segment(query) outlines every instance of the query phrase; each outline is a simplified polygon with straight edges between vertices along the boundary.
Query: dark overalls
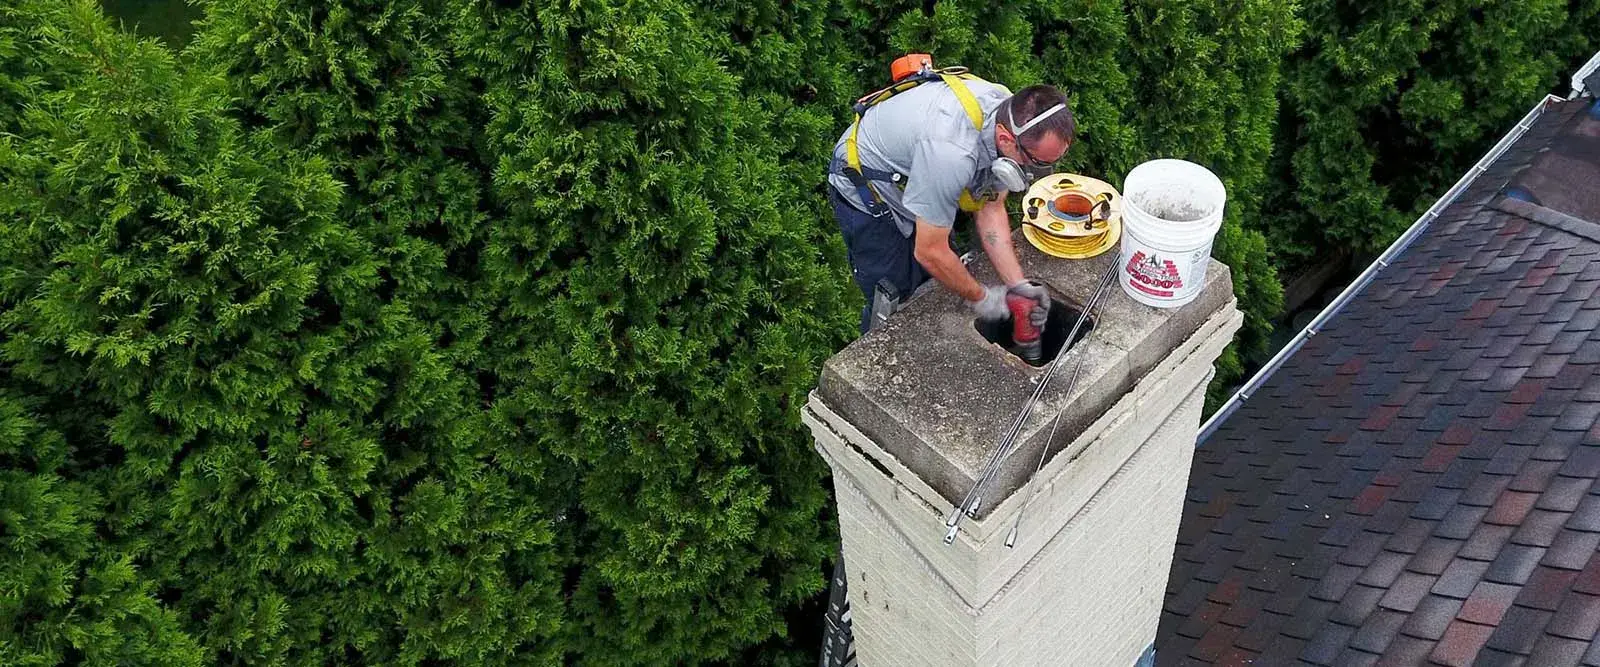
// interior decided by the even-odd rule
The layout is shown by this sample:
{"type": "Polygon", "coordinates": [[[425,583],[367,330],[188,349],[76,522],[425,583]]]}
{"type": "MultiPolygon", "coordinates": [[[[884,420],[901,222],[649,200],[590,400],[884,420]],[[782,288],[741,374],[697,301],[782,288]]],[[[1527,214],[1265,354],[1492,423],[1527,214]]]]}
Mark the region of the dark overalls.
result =
{"type": "Polygon", "coordinates": [[[908,298],[916,288],[929,280],[930,274],[915,260],[915,232],[909,238],[902,235],[892,219],[893,214],[887,211],[876,217],[857,208],[842,198],[831,185],[827,189],[834,214],[847,248],[853,279],[862,292],[866,303],[860,316],[860,330],[864,334],[869,328],[874,288],[880,279],[886,279],[895,286],[902,298],[908,298]]]}

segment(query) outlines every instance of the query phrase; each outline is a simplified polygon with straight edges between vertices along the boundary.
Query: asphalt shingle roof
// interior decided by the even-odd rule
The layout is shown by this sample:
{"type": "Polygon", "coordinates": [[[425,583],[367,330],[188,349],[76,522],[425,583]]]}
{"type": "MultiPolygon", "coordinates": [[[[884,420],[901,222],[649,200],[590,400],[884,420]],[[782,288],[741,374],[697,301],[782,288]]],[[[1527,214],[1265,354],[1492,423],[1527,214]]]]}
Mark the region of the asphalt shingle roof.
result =
{"type": "Polygon", "coordinates": [[[1501,195],[1502,190],[1565,137],[1600,135],[1589,99],[1555,104],[1360,295],[1300,350],[1197,450],[1157,642],[1157,664],[1500,664],[1600,666],[1600,371],[1600,224],[1569,214],[1501,195]]]}

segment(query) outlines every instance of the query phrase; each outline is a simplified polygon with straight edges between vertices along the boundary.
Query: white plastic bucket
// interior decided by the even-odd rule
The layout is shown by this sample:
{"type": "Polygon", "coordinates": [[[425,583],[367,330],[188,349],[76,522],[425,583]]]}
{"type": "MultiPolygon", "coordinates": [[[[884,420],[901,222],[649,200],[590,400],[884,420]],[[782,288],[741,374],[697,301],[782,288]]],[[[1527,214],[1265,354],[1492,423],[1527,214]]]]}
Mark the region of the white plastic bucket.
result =
{"type": "Polygon", "coordinates": [[[1199,294],[1209,263],[1213,240],[1222,222],[1227,193],[1220,179],[1206,168],[1184,160],[1160,159],[1140,164],[1127,175],[1122,192],[1124,197],[1119,280],[1125,292],[1138,302],[1155,307],[1170,308],[1187,304],[1199,294]]]}

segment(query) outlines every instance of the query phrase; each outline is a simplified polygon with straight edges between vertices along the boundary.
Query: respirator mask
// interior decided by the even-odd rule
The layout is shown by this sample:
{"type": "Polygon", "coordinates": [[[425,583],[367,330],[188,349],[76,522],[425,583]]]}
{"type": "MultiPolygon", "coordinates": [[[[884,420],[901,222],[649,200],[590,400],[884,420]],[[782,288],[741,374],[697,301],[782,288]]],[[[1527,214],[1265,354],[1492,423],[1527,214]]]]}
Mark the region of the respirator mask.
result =
{"type": "MultiPolygon", "coordinates": [[[[1009,192],[1024,192],[1035,178],[1033,171],[1050,169],[1052,165],[1039,165],[1035,167],[1024,167],[1010,157],[1000,156],[991,164],[991,171],[999,187],[1009,192]]],[[[1019,150],[1026,155],[1026,150],[1022,146],[1022,137],[1027,131],[1053,115],[1065,109],[1066,104],[1058,104],[1044,111],[1020,127],[1016,125],[1009,101],[1006,105],[1007,124],[1019,150]]]]}

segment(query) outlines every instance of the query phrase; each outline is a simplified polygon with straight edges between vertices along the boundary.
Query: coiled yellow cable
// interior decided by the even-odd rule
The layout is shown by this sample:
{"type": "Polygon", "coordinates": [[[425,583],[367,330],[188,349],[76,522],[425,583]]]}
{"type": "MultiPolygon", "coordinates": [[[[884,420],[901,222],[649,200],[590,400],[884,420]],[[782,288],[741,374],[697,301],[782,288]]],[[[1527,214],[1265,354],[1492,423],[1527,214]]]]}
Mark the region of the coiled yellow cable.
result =
{"type": "MultiPolygon", "coordinates": [[[[1024,199],[1024,235],[1034,247],[1051,256],[1070,259],[1092,258],[1107,251],[1119,241],[1121,233],[1120,194],[1108,183],[1080,175],[1063,173],[1047,176],[1032,184],[1024,199]],[[1095,213],[1061,213],[1052,202],[1063,197],[1075,196],[1087,206],[1092,206],[1095,213]]],[[[1074,208],[1075,212],[1090,209],[1074,208]]]]}
{"type": "Polygon", "coordinates": [[[1052,256],[1073,259],[1084,259],[1094,257],[1104,252],[1114,245],[1120,239],[1120,224],[1109,226],[1101,233],[1089,236],[1065,237],[1049,235],[1030,224],[1024,226],[1024,235],[1036,248],[1052,256]]]}

